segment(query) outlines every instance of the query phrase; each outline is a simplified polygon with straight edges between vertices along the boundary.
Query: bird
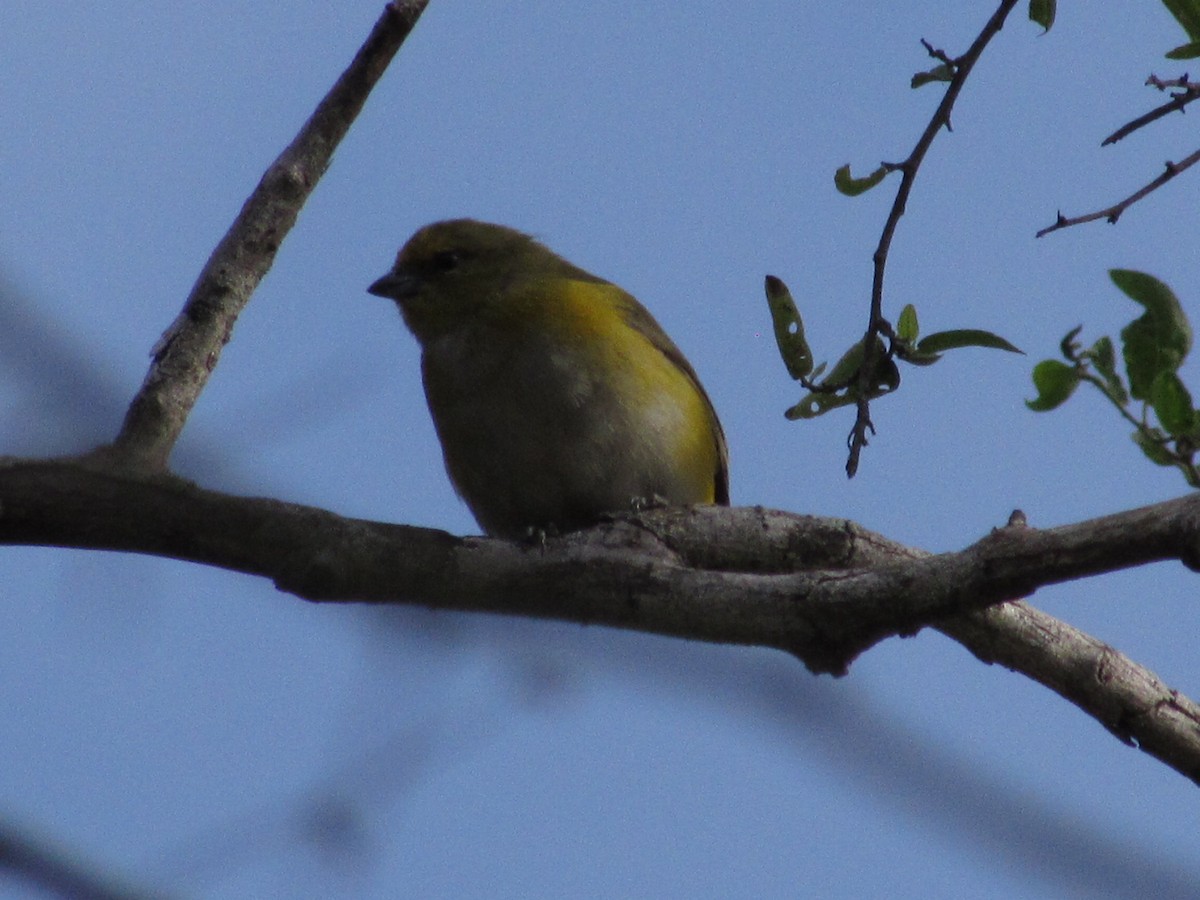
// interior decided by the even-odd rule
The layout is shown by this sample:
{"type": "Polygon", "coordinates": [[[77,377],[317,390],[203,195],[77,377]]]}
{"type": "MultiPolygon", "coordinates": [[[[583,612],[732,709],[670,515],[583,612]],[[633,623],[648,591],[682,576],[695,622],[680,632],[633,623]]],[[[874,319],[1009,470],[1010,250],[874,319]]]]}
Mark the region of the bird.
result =
{"type": "Polygon", "coordinates": [[[728,448],[718,416],[694,369],[646,308],[623,289],[570,263],[531,236],[511,227],[460,217],[419,228],[399,250],[393,268],[366,288],[370,294],[393,300],[420,347],[424,390],[451,483],[487,536],[510,539],[578,530],[640,504],[729,504],[728,448]]]}

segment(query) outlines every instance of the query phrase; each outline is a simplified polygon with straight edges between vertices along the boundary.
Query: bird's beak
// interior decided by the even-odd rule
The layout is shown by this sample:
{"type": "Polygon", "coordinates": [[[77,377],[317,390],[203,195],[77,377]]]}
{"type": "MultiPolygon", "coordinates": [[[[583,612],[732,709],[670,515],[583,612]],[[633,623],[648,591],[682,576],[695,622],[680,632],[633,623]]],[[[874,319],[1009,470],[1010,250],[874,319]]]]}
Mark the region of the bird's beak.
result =
{"type": "Polygon", "coordinates": [[[418,278],[412,275],[394,271],[386,274],[375,281],[367,288],[367,292],[373,295],[392,299],[398,301],[412,296],[418,290],[420,282],[418,278]]]}

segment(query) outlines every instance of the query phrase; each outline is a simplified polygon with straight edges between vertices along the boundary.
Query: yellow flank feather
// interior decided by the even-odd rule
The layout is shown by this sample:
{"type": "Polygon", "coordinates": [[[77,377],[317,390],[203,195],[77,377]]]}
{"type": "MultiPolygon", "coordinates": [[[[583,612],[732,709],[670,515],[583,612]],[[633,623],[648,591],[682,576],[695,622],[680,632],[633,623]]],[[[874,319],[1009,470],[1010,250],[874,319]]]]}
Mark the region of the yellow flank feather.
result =
{"type": "Polygon", "coordinates": [[[714,503],[716,475],[719,464],[719,442],[714,439],[715,416],[707,398],[693,374],[684,369],[645,333],[631,326],[623,310],[637,301],[615,285],[562,279],[539,287],[542,293],[545,326],[555,334],[555,339],[568,346],[576,341],[589,358],[588,365],[608,374],[622,402],[640,421],[639,427],[660,437],[666,457],[673,460],[683,479],[693,484],[688,503],[714,503]]]}
{"type": "Polygon", "coordinates": [[[394,299],[422,348],[422,369],[427,397],[451,479],[487,534],[517,538],[531,529],[574,529],[627,509],[632,502],[661,499],[674,504],[728,503],[727,451],[720,423],[693,369],[651,315],[627,292],[567,262],[519,231],[470,220],[451,220],[422,228],[400,251],[394,269],[371,286],[370,292],[394,299]]]}

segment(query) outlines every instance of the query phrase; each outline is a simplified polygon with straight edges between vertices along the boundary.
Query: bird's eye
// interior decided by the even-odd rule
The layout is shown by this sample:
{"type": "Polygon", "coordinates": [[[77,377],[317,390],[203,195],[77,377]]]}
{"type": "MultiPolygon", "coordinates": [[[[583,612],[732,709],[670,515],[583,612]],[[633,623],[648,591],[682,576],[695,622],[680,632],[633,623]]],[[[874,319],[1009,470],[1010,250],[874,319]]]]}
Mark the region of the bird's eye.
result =
{"type": "Polygon", "coordinates": [[[439,272],[448,272],[456,268],[462,260],[462,256],[459,252],[451,250],[446,250],[435,253],[432,259],[433,267],[439,272]]]}

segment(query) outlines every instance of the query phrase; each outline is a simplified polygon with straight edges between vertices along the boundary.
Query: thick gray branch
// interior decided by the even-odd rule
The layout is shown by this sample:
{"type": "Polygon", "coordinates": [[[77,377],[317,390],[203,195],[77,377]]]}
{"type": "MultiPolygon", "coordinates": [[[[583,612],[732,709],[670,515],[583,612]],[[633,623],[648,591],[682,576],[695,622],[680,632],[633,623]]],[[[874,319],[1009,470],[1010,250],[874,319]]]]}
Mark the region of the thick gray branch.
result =
{"type": "Polygon", "coordinates": [[[89,461],[0,461],[0,542],[131,551],[189,560],[271,578],[279,588],[311,600],[417,603],[437,608],[529,616],[611,626],[698,640],[774,647],[793,653],[815,672],[843,673],[855,656],[881,639],[934,625],[984,659],[1023,672],[1069,699],[1121,736],[1200,783],[1200,709],[1113,649],[1020,602],[1010,602],[1044,585],[1167,559],[1194,563],[1200,543],[1200,494],[1053,530],[1003,527],[961,552],[932,555],[896,544],[845,520],[796,516],[772,510],[707,508],[657,510],[537,544],[455,537],[440,531],[342,518],[311,507],[209,492],[170,475],[144,477],[89,461]]]}

